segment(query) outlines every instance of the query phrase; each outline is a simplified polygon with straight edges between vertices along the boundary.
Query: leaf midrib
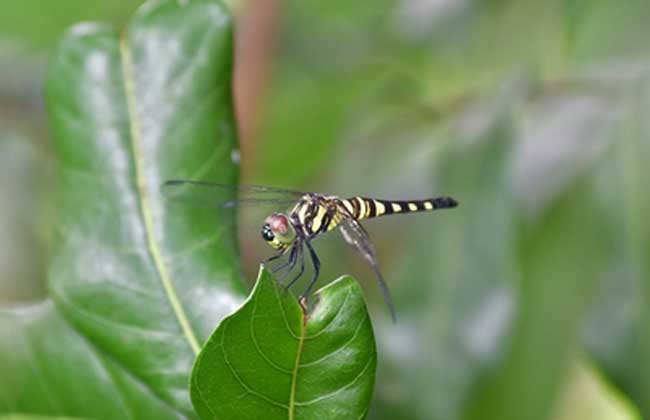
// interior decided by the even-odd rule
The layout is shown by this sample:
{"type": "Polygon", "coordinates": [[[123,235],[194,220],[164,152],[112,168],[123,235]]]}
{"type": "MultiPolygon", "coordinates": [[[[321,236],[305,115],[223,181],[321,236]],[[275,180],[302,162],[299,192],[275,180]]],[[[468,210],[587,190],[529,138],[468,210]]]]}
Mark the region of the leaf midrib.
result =
{"type": "Polygon", "coordinates": [[[129,125],[135,170],[137,194],[140,202],[141,215],[144,223],[147,246],[160,280],[185,337],[195,355],[199,354],[200,346],[179,298],[173,285],[159,246],[154,233],[154,225],[149,196],[143,174],[143,165],[140,147],[141,133],[136,104],[134,71],[131,51],[127,43],[127,32],[125,31],[120,38],[120,51],[129,125]]]}
{"type": "Polygon", "coordinates": [[[300,332],[296,357],[292,374],[292,380],[289,404],[288,414],[289,420],[294,420],[295,414],[295,405],[296,407],[295,399],[297,383],[298,371],[300,367],[300,362],[303,349],[303,345],[305,336],[305,318],[304,313],[301,317],[301,323],[300,332]]]}

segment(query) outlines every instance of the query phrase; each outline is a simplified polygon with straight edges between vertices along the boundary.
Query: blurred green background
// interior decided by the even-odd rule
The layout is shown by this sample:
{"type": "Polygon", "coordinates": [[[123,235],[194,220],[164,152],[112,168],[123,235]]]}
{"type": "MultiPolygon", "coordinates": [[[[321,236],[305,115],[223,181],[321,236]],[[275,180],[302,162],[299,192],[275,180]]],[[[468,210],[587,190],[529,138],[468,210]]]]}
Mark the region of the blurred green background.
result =
{"type": "MultiPolygon", "coordinates": [[[[229,4],[238,20],[235,87],[244,182],[326,192],[404,199],[446,194],[459,198],[462,207],[446,213],[389,218],[366,223],[395,297],[399,323],[391,324],[370,270],[336,235],[318,240],[324,263],[323,282],[349,271],[361,280],[372,308],[380,361],[371,419],[636,419],[650,416],[650,218],[650,166],[650,5],[647,1],[421,0],[330,1],[232,0],[229,4]]],[[[0,4],[0,302],[34,301],[43,295],[51,218],[50,200],[52,161],[47,123],[42,103],[42,79],[51,47],[69,25],[86,19],[123,23],[141,1],[32,0],[0,4]]],[[[251,281],[263,252],[257,227],[242,224],[242,264],[251,281]]]]}

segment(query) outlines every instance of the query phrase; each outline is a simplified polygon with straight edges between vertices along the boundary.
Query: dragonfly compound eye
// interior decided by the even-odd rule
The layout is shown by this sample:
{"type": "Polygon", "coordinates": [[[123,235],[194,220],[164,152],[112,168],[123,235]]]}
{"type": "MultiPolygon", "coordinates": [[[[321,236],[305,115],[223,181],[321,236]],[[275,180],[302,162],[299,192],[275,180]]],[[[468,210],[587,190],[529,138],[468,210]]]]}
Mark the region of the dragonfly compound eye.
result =
{"type": "Polygon", "coordinates": [[[274,240],[275,236],[271,229],[270,225],[267,223],[263,225],[262,232],[262,236],[264,240],[269,241],[269,242],[274,240]]]}

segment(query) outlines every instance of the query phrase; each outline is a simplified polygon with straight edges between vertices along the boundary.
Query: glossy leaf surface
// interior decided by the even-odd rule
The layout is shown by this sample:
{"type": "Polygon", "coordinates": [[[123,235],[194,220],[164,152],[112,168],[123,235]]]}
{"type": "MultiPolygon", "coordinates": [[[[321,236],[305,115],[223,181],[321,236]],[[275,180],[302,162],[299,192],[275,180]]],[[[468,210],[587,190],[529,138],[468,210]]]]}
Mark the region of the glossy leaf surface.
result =
{"type": "Polygon", "coordinates": [[[371,324],[360,287],[351,277],[342,277],[317,292],[319,301],[306,320],[302,310],[294,297],[280,288],[266,271],[262,269],[255,288],[246,303],[236,312],[223,320],[198,357],[192,374],[191,393],[194,405],[202,418],[237,419],[356,419],[365,417],[373,389],[376,364],[376,350],[371,324]]]}
{"type": "Polygon", "coordinates": [[[234,219],[203,209],[169,206],[161,199],[160,186],[169,178],[211,179],[235,184],[238,172],[230,157],[236,145],[230,92],[232,31],[230,17],[219,1],[200,0],[191,2],[157,1],[144,4],[122,32],[99,24],[80,24],[68,32],[51,59],[47,83],[47,98],[58,163],[56,233],[48,279],[50,299],[38,304],[4,311],[0,316],[0,412],[35,413],[108,418],[194,416],[188,393],[189,372],[200,347],[221,318],[241,301],[241,288],[239,284],[234,219]]]}

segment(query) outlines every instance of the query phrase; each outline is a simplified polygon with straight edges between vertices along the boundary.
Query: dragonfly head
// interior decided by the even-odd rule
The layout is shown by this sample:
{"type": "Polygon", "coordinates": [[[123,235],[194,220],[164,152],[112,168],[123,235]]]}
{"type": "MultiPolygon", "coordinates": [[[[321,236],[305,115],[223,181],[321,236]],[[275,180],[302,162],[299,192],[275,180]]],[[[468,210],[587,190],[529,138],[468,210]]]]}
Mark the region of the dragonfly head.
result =
{"type": "Polygon", "coordinates": [[[296,235],[295,231],[287,215],[280,213],[275,213],[267,217],[262,228],[262,237],[272,248],[280,249],[289,246],[295,241],[296,235]]]}

